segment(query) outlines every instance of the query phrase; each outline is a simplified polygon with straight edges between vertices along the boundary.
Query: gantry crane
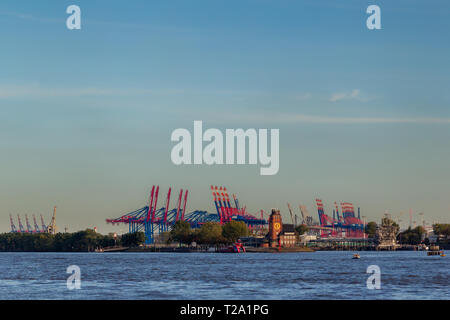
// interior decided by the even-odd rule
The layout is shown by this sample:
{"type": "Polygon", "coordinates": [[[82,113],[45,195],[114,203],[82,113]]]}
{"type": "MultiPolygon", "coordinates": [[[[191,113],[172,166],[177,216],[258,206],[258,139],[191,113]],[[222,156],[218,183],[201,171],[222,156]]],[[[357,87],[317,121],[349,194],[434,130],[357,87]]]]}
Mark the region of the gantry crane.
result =
{"type": "Polygon", "coordinates": [[[42,214],[40,216],[41,220],[42,232],[46,232],[47,231],[47,227],[44,222],[44,220],[42,214]]]}
{"type": "Polygon", "coordinates": [[[41,231],[37,223],[35,214],[33,214],[34,230],[36,233],[40,233],[41,231]]]}
{"type": "Polygon", "coordinates": [[[11,232],[16,233],[17,231],[17,229],[15,225],[11,214],[10,215],[10,220],[11,228],[11,232]]]}
{"type": "Polygon", "coordinates": [[[47,228],[47,232],[51,234],[56,234],[57,227],[56,224],[56,206],[54,206],[53,211],[53,215],[50,223],[47,228]]]}
{"type": "Polygon", "coordinates": [[[19,228],[20,232],[25,233],[23,232],[27,232],[26,231],[22,224],[19,213],[17,216],[18,216],[18,220],[19,228]]]}
{"type": "Polygon", "coordinates": [[[291,218],[292,223],[294,226],[294,221],[292,208],[291,207],[289,203],[287,203],[291,218]]]}
{"type": "Polygon", "coordinates": [[[305,224],[305,217],[304,213],[302,209],[302,207],[303,206],[299,205],[299,209],[302,217],[302,224],[305,224]]]}
{"type": "Polygon", "coordinates": [[[29,222],[28,216],[29,215],[25,214],[26,224],[27,228],[27,232],[32,233],[33,233],[33,230],[29,222]]]}

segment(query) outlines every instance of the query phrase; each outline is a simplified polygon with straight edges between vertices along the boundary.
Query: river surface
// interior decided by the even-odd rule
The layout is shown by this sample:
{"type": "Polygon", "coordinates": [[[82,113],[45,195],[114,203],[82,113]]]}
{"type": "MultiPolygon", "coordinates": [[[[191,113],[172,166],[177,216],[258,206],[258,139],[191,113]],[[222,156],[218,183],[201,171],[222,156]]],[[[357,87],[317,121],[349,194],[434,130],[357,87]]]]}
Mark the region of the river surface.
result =
{"type": "Polygon", "coordinates": [[[361,252],[361,260],[351,260],[352,252],[329,252],[322,251],[311,253],[258,253],[236,254],[204,253],[0,253],[0,299],[273,299],[280,300],[289,299],[450,299],[450,257],[428,257],[425,252],[361,252]],[[371,265],[378,265],[381,271],[381,289],[368,290],[366,283],[369,275],[366,268],[371,265]],[[76,265],[80,267],[81,289],[68,290],[67,279],[71,276],[66,272],[69,265],[76,265]]]}

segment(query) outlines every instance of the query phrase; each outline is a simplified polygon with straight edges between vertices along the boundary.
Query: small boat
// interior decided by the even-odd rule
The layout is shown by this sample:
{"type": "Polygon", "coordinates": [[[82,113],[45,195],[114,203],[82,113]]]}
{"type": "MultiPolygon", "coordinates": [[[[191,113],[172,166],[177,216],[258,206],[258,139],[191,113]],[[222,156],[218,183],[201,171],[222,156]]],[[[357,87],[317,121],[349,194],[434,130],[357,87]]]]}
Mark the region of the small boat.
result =
{"type": "Polygon", "coordinates": [[[239,241],[233,244],[233,245],[226,248],[221,249],[217,252],[224,253],[244,253],[246,252],[245,248],[242,243],[238,240],[239,241]]]}
{"type": "Polygon", "coordinates": [[[445,254],[443,252],[443,250],[440,250],[439,246],[430,246],[430,248],[427,252],[427,255],[430,256],[442,256],[443,253],[444,255],[445,257],[445,254]]]}
{"type": "Polygon", "coordinates": [[[354,253],[352,259],[360,259],[360,256],[357,252],[355,255],[354,253]]]}
{"type": "Polygon", "coordinates": [[[444,257],[446,256],[444,252],[445,251],[441,251],[441,255],[439,256],[444,257]]]}

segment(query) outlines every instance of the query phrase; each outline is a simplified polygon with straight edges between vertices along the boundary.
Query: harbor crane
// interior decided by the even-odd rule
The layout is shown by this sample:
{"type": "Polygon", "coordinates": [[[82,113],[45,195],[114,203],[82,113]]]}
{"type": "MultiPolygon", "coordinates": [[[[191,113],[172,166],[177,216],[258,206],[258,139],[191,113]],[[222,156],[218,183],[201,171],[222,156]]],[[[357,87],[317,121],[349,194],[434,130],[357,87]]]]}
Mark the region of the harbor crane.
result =
{"type": "MultiPolygon", "coordinates": [[[[10,213],[10,217],[11,231],[13,233],[47,233],[48,229],[44,222],[44,220],[42,214],[41,215],[42,227],[40,227],[37,221],[35,213],[31,215],[33,220],[32,222],[29,218],[28,214],[25,214],[25,227],[22,223],[22,222],[21,218],[19,214],[17,214],[18,224],[18,229],[14,223],[14,221],[13,217],[10,213]]],[[[56,230],[55,226],[54,228],[50,230],[56,230]]],[[[53,221],[53,224],[55,224],[55,221],[53,221]]]]}
{"type": "Polygon", "coordinates": [[[303,219],[302,224],[311,225],[313,224],[313,220],[311,216],[310,216],[308,211],[305,205],[299,205],[300,211],[302,215],[303,219]]]}
{"type": "Polygon", "coordinates": [[[302,224],[305,224],[305,217],[304,213],[302,209],[302,207],[303,206],[299,205],[299,209],[302,217],[302,224]]]}
{"type": "Polygon", "coordinates": [[[46,232],[47,228],[46,224],[45,226],[44,220],[42,214],[40,216],[41,220],[42,232],[46,232]]]}
{"type": "Polygon", "coordinates": [[[198,228],[208,222],[213,222],[223,224],[232,221],[237,221],[244,222],[251,231],[258,231],[262,232],[262,227],[268,223],[262,217],[261,211],[261,219],[246,212],[246,206],[241,206],[236,196],[232,194],[235,206],[233,207],[228,193],[226,187],[211,186],[211,190],[217,213],[211,213],[201,210],[195,210],[191,212],[187,212],[187,206],[188,190],[181,189],[180,194],[177,193],[178,199],[176,206],[171,209],[170,204],[170,195],[175,191],[170,188],[165,202],[165,206],[161,208],[157,207],[157,199],[160,187],[153,185],[147,205],[141,208],[122,215],[120,217],[106,220],[107,223],[116,224],[123,223],[128,224],[129,233],[143,231],[146,237],[145,242],[146,245],[153,244],[157,235],[171,230],[177,221],[185,221],[193,228],[198,228]]]}
{"type": "Polygon", "coordinates": [[[32,233],[33,233],[33,230],[29,222],[28,216],[26,213],[25,215],[26,224],[27,228],[27,232],[32,233]]]}
{"type": "Polygon", "coordinates": [[[25,233],[26,232],[25,229],[22,224],[19,213],[18,216],[17,214],[18,218],[19,229],[21,233],[25,233]]]}
{"type": "Polygon", "coordinates": [[[56,226],[56,206],[54,206],[53,211],[53,215],[50,223],[47,228],[47,232],[51,234],[56,234],[57,227],[56,226]]]}
{"type": "Polygon", "coordinates": [[[10,220],[11,228],[11,232],[16,233],[17,231],[17,229],[15,225],[11,214],[10,215],[10,220]]]}
{"type": "Polygon", "coordinates": [[[292,223],[294,226],[294,221],[292,208],[291,207],[289,203],[287,203],[291,218],[292,223]]]}
{"type": "Polygon", "coordinates": [[[38,225],[36,220],[36,216],[33,214],[34,230],[36,233],[40,233],[41,231],[38,225]]]}

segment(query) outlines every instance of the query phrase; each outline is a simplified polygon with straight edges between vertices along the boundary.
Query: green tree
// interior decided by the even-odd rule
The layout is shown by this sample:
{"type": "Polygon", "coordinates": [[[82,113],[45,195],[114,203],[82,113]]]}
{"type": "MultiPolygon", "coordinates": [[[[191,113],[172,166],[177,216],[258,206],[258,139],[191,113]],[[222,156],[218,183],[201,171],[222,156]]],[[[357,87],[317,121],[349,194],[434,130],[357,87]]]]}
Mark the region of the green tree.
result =
{"type": "Polygon", "coordinates": [[[191,243],[192,239],[192,232],[191,227],[189,223],[185,221],[180,220],[175,223],[175,224],[173,228],[170,232],[170,241],[176,241],[180,243],[180,245],[184,243],[184,244],[188,244],[191,243]]]}
{"type": "Polygon", "coordinates": [[[201,244],[216,244],[223,243],[224,241],[222,234],[222,227],[220,224],[213,222],[208,222],[204,224],[203,224],[196,234],[197,241],[201,244]]]}
{"type": "Polygon", "coordinates": [[[373,221],[369,222],[368,222],[365,228],[365,233],[369,235],[367,236],[370,238],[374,238],[376,234],[377,227],[377,223],[373,221]]]}
{"type": "Polygon", "coordinates": [[[433,231],[440,239],[441,237],[445,239],[444,241],[447,241],[450,237],[450,224],[434,224],[433,227],[433,231]]]}
{"type": "Polygon", "coordinates": [[[58,233],[55,235],[47,233],[38,233],[34,234],[26,233],[8,233],[0,234],[0,251],[41,252],[67,252],[76,251],[80,252],[87,251],[93,251],[95,248],[109,246],[114,244],[114,239],[109,236],[105,236],[98,233],[91,229],[86,230],[73,233],[58,233]]]}
{"type": "Polygon", "coordinates": [[[400,233],[397,238],[398,240],[401,244],[405,244],[416,245],[421,243],[423,234],[425,234],[425,229],[421,226],[419,226],[411,230],[411,226],[406,230],[400,233]]]}
{"type": "Polygon", "coordinates": [[[295,229],[298,234],[298,235],[302,235],[307,232],[308,232],[309,229],[307,225],[303,224],[299,225],[298,225],[295,229]]]}
{"type": "Polygon", "coordinates": [[[155,236],[155,243],[165,244],[169,244],[170,242],[170,232],[168,231],[166,231],[159,234],[160,235],[155,236]]]}
{"type": "Polygon", "coordinates": [[[223,225],[222,230],[222,235],[228,243],[234,242],[241,237],[247,236],[248,234],[248,230],[247,226],[244,222],[240,221],[230,221],[223,225]]]}
{"type": "Polygon", "coordinates": [[[130,247],[135,247],[139,246],[145,242],[145,234],[142,232],[135,232],[133,233],[128,233],[121,236],[121,243],[123,246],[130,247]]]}

